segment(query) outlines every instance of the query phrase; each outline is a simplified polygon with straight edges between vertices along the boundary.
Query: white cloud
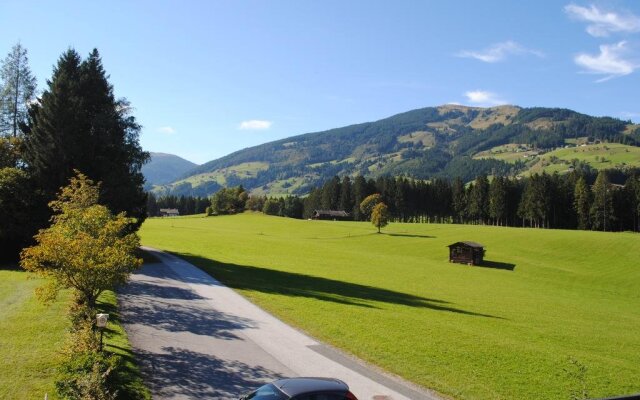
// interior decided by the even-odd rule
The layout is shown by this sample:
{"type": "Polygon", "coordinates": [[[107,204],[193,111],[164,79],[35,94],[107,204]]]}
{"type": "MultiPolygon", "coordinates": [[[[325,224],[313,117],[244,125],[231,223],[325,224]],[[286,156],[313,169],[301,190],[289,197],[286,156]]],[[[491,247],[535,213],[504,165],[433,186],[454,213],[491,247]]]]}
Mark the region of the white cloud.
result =
{"type": "Polygon", "coordinates": [[[262,120],[249,120],[245,121],[242,121],[239,126],[239,129],[244,130],[265,130],[270,128],[272,124],[272,121],[262,120]]]}
{"type": "Polygon", "coordinates": [[[600,45],[600,53],[596,55],[592,55],[584,53],[578,54],[574,59],[575,63],[585,69],[584,72],[592,74],[607,75],[596,82],[602,82],[613,78],[631,74],[639,67],[630,61],[623,58],[625,51],[626,42],[622,41],[616,44],[606,45],[600,45]]]}
{"type": "Polygon", "coordinates": [[[176,131],[173,127],[169,126],[164,126],[157,129],[157,132],[160,133],[168,135],[172,135],[176,133],[176,131]]]}
{"type": "Polygon", "coordinates": [[[496,94],[492,92],[486,91],[477,90],[475,91],[469,91],[464,94],[467,98],[469,103],[478,106],[494,106],[501,105],[509,103],[501,98],[496,94]]]}
{"type": "Polygon", "coordinates": [[[473,58],[488,63],[494,63],[505,60],[508,55],[522,55],[531,54],[540,57],[544,57],[543,53],[539,51],[526,48],[518,43],[513,41],[507,41],[494,44],[490,47],[480,51],[474,51],[464,50],[456,54],[458,57],[469,58],[473,58]]]}
{"type": "Polygon", "coordinates": [[[640,18],[631,13],[623,14],[612,12],[606,12],[601,10],[592,4],[589,8],[579,6],[575,4],[570,4],[564,7],[565,12],[572,18],[589,23],[586,29],[589,34],[596,37],[606,37],[615,32],[640,32],[640,18]]]}

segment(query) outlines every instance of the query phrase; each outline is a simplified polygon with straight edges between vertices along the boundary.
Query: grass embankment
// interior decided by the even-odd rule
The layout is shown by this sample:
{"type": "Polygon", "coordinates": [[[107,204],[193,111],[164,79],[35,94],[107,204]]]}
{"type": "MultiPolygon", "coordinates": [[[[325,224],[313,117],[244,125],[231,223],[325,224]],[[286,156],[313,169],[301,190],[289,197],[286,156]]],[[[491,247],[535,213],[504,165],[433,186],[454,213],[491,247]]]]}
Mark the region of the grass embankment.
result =
{"type": "MultiPolygon", "coordinates": [[[[44,398],[45,393],[52,399],[56,399],[55,383],[56,367],[60,357],[59,351],[63,348],[71,325],[67,316],[67,310],[70,299],[69,291],[62,292],[58,299],[49,306],[45,306],[36,299],[34,289],[42,284],[42,279],[28,279],[28,273],[18,269],[0,269],[0,355],[0,399],[25,400],[44,398]]],[[[150,394],[142,382],[137,366],[134,362],[127,336],[120,323],[117,312],[116,299],[113,292],[106,292],[100,299],[100,308],[105,312],[110,313],[110,320],[104,335],[105,350],[121,355],[124,362],[123,367],[120,371],[124,385],[121,392],[136,393],[142,398],[151,399],[150,394]]]]}
{"type": "Polygon", "coordinates": [[[589,368],[584,378],[591,397],[640,392],[640,269],[638,262],[640,237],[636,234],[423,224],[392,224],[379,236],[368,223],[293,220],[248,213],[238,216],[208,218],[196,217],[146,220],[140,232],[144,244],[168,250],[189,259],[267,310],[319,338],[419,384],[460,399],[570,398],[570,392],[581,385],[571,358],[589,368]],[[460,240],[475,240],[487,245],[487,268],[449,264],[447,245],[460,240]]]}

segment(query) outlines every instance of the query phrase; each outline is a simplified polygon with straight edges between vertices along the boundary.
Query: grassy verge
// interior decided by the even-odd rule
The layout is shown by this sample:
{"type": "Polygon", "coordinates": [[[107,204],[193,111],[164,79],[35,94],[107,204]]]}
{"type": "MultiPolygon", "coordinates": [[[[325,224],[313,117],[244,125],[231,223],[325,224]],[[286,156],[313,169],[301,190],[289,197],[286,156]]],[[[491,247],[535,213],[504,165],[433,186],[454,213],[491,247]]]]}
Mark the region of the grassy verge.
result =
{"type": "Polygon", "coordinates": [[[319,338],[419,384],[460,399],[503,399],[526,398],[565,399],[577,388],[586,385],[592,398],[640,392],[640,312],[640,270],[638,263],[640,236],[635,234],[424,224],[392,224],[379,236],[368,223],[293,220],[256,214],[207,218],[147,219],[140,232],[144,244],[173,252],[190,260],[272,313],[319,338]],[[479,241],[488,247],[485,268],[448,263],[448,245],[461,240],[479,241]],[[585,365],[586,373],[580,373],[578,366],[585,365]]]}
{"type": "Polygon", "coordinates": [[[58,300],[49,306],[44,306],[34,297],[34,288],[42,284],[41,279],[28,279],[28,274],[20,270],[0,270],[0,355],[0,399],[43,399],[46,392],[50,398],[55,398],[54,379],[58,352],[63,345],[67,331],[70,325],[66,317],[66,308],[69,297],[67,292],[62,293],[58,300]]]}
{"type": "Polygon", "coordinates": [[[144,384],[137,364],[129,342],[127,334],[122,325],[118,311],[116,295],[111,291],[107,291],[100,296],[98,306],[101,311],[109,314],[109,320],[104,332],[104,350],[118,355],[122,357],[123,363],[118,373],[121,384],[119,398],[126,399],[151,399],[151,395],[148,389],[144,384]]]}
{"type": "MultiPolygon", "coordinates": [[[[70,299],[69,291],[62,292],[58,299],[49,306],[45,306],[35,298],[34,289],[42,284],[42,279],[30,279],[28,273],[16,268],[0,268],[0,359],[0,399],[42,399],[47,393],[50,399],[56,399],[55,382],[56,370],[60,357],[59,352],[64,346],[70,325],[67,315],[67,309],[70,299]]],[[[113,292],[105,292],[100,299],[100,308],[111,315],[105,334],[105,350],[120,355],[124,361],[121,370],[117,372],[122,383],[121,399],[151,399],[150,393],[141,380],[139,371],[133,357],[126,333],[122,327],[117,310],[116,298],[113,292]]]]}

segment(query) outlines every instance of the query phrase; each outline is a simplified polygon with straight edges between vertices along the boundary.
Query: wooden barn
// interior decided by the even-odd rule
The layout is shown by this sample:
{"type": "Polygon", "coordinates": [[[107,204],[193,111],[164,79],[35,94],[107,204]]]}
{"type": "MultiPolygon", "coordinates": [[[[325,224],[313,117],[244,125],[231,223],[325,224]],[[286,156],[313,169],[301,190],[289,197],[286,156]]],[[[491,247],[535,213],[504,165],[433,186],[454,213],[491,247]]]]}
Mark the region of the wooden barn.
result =
{"type": "Polygon", "coordinates": [[[179,211],[178,209],[162,208],[158,211],[160,211],[160,216],[165,217],[179,216],[179,211]]]}
{"type": "Polygon", "coordinates": [[[345,211],[329,210],[314,210],[312,217],[312,219],[319,220],[351,220],[350,214],[345,211]]]}
{"type": "Polygon", "coordinates": [[[449,262],[461,263],[471,265],[478,265],[482,264],[485,251],[484,247],[482,244],[470,241],[460,241],[462,242],[457,242],[448,246],[450,251],[449,262]]]}

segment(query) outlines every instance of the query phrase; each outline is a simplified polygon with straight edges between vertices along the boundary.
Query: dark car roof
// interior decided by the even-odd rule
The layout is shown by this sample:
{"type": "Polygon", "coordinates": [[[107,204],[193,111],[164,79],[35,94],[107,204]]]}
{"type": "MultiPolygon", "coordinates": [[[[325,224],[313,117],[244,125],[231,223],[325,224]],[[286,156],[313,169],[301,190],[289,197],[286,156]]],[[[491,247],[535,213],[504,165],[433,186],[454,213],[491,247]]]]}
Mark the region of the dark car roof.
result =
{"type": "Polygon", "coordinates": [[[299,377],[301,378],[290,378],[278,380],[272,383],[275,386],[291,398],[299,394],[311,391],[323,392],[324,391],[346,391],[350,390],[347,384],[338,379],[332,378],[299,377]]]}

